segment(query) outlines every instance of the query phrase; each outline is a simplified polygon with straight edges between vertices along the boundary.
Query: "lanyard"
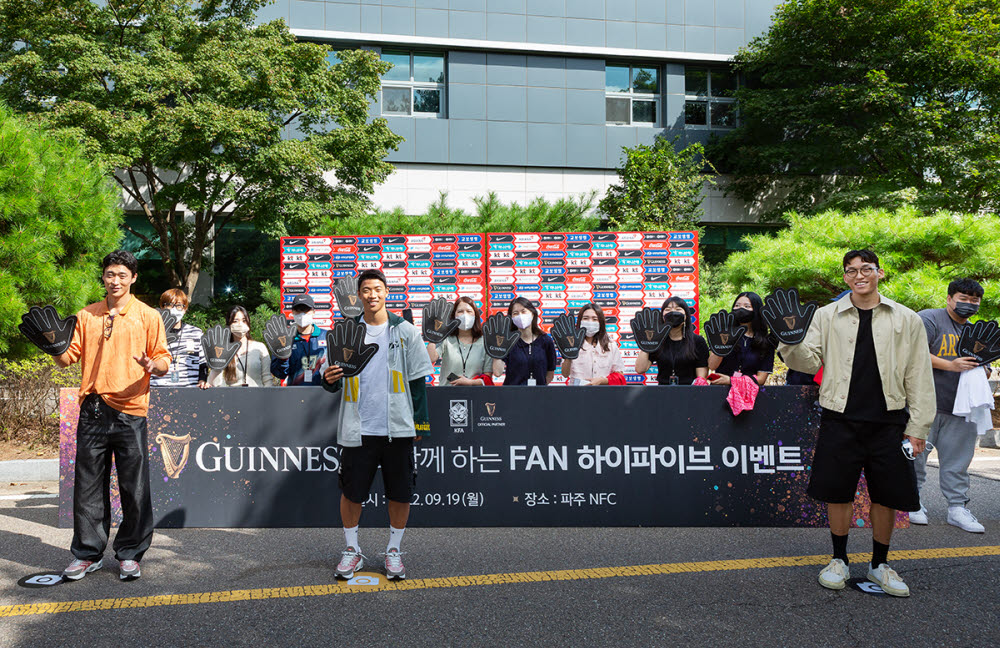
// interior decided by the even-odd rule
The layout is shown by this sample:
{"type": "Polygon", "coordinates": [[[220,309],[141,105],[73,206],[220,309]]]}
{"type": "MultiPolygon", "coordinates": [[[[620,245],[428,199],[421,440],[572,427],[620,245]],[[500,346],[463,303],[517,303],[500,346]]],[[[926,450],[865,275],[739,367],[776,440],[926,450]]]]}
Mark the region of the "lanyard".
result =
{"type": "Polygon", "coordinates": [[[462,343],[456,339],[458,346],[459,354],[462,360],[463,368],[462,374],[464,377],[468,377],[466,371],[467,361],[471,355],[472,349],[474,343],[470,344],[468,353],[464,355],[462,353],[462,343]]]}
{"type": "MultiPolygon", "coordinates": [[[[247,377],[247,370],[249,350],[249,344],[245,355],[244,356],[242,364],[243,374],[243,381],[242,386],[248,386],[247,377]]],[[[240,366],[239,355],[237,355],[237,365],[240,366]]]]}

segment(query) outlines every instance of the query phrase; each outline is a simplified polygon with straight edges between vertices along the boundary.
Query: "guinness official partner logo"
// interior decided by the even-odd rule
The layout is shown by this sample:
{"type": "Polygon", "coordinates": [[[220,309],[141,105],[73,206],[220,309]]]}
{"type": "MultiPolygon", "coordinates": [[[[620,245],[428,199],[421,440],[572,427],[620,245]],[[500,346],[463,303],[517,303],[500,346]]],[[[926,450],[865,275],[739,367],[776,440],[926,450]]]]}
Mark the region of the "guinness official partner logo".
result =
{"type": "Polygon", "coordinates": [[[493,416],[495,412],[496,408],[496,404],[487,402],[485,405],[487,412],[489,416],[493,416]]]}

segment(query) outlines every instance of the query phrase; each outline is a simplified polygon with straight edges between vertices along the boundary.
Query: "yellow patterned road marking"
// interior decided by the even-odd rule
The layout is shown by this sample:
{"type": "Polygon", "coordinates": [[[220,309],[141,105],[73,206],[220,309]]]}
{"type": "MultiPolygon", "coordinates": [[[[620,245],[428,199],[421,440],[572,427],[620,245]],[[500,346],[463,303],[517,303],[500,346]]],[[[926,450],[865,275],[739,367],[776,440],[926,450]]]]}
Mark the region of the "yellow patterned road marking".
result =
{"type": "MultiPolygon", "coordinates": [[[[829,554],[817,555],[689,562],[549,571],[518,572],[420,579],[386,582],[371,586],[354,586],[341,583],[310,586],[251,589],[185,594],[57,602],[0,606],[0,617],[25,616],[71,612],[215,603],[370,593],[388,591],[401,591],[555,581],[564,581],[671,574],[823,565],[829,561],[829,554]]],[[[1000,546],[966,547],[895,551],[889,554],[892,561],[992,556],[1000,555],[1000,546]]],[[[868,553],[849,554],[852,561],[863,562],[869,559],[868,553]]]]}

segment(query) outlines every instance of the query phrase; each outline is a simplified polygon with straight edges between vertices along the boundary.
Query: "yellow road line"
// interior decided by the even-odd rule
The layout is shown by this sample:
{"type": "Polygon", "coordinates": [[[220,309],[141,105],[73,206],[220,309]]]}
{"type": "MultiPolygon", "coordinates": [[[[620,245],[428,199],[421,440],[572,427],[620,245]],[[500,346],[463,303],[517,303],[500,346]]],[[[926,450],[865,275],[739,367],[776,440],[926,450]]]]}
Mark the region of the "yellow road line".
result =
{"type": "MultiPolygon", "coordinates": [[[[829,554],[816,555],[690,562],[565,570],[490,574],[392,581],[370,586],[357,586],[338,583],[324,585],[236,590],[200,593],[42,603],[0,606],[0,617],[26,616],[70,612],[215,603],[369,593],[388,591],[401,591],[555,581],[564,581],[671,574],[823,565],[829,561],[829,554]]],[[[893,561],[991,556],[1000,555],[1000,546],[968,547],[894,551],[889,554],[893,561]]],[[[849,554],[852,561],[864,562],[871,556],[866,553],[849,554]]]]}

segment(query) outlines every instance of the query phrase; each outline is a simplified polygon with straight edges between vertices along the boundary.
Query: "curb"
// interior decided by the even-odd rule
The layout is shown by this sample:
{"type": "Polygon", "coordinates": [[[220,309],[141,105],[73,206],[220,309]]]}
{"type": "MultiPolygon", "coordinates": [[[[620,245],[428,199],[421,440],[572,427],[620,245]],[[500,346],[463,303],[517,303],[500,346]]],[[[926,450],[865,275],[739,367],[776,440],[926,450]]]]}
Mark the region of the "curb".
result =
{"type": "Polygon", "coordinates": [[[0,482],[17,481],[57,481],[59,477],[59,459],[34,459],[32,460],[16,460],[0,461],[0,482]]]}

